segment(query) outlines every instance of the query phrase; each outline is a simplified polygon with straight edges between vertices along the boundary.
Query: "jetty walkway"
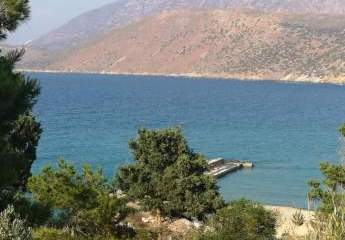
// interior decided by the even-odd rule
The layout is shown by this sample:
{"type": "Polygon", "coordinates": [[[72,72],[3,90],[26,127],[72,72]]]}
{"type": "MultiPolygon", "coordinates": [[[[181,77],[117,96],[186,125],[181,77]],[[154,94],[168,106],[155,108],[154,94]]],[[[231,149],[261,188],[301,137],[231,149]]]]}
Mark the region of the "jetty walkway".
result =
{"type": "Polygon", "coordinates": [[[208,161],[208,170],[205,174],[211,175],[216,178],[220,178],[228,174],[239,170],[245,168],[253,168],[254,164],[250,162],[246,161],[232,160],[226,160],[223,158],[217,158],[208,161]]]}

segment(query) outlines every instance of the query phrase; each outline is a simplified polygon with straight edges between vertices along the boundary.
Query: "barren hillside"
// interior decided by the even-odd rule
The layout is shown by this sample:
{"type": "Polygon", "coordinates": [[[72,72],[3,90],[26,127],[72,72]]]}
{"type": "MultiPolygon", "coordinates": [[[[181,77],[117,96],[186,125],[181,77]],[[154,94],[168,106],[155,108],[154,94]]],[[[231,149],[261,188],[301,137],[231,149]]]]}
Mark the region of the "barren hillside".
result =
{"type": "Polygon", "coordinates": [[[55,51],[59,51],[70,48],[77,47],[84,42],[93,39],[102,34],[110,32],[114,29],[140,20],[148,16],[154,15],[166,10],[187,9],[218,9],[241,8],[246,8],[270,12],[286,12],[294,14],[299,13],[329,14],[333,15],[345,13],[345,0],[118,0],[113,3],[92,11],[87,12],[73,19],[59,28],[32,42],[32,47],[38,51],[44,50],[55,51]]]}
{"type": "Polygon", "coordinates": [[[334,18],[324,15],[302,15],[258,13],[257,11],[219,10],[178,10],[167,11],[111,32],[81,47],[65,54],[56,61],[42,68],[49,70],[109,72],[124,73],[180,74],[247,78],[301,80],[345,82],[345,17],[334,18]]]}

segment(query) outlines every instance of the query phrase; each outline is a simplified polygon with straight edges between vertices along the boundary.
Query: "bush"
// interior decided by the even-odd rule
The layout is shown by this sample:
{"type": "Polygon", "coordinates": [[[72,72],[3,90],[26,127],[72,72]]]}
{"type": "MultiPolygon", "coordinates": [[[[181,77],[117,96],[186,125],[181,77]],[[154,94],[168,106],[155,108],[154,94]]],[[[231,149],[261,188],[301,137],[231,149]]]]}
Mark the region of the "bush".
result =
{"type": "Polygon", "coordinates": [[[20,217],[27,220],[27,222],[30,226],[31,227],[35,227],[40,226],[44,224],[48,221],[52,214],[51,209],[37,202],[31,201],[33,200],[29,199],[22,194],[20,193],[21,194],[17,194],[13,201],[13,204],[16,210],[20,217]]]}
{"type": "Polygon", "coordinates": [[[126,199],[118,199],[112,192],[112,187],[106,180],[102,174],[102,170],[98,168],[95,172],[88,166],[84,166],[80,174],[78,174],[74,167],[61,160],[56,170],[51,167],[44,168],[41,173],[29,179],[28,188],[32,194],[33,199],[38,203],[51,209],[55,213],[51,220],[54,227],[67,229],[72,234],[82,236],[87,236],[93,239],[97,236],[119,236],[128,234],[126,224],[123,223],[130,211],[126,206],[126,199]]]}
{"type": "Polygon", "coordinates": [[[305,218],[300,209],[299,211],[297,211],[293,214],[292,219],[293,224],[297,226],[302,226],[304,223],[305,222],[305,218]]]}
{"type": "MultiPolygon", "coordinates": [[[[327,163],[322,163],[320,166],[320,170],[324,177],[322,182],[315,180],[309,181],[310,192],[309,190],[308,197],[309,203],[317,204],[317,209],[316,220],[311,224],[314,229],[314,232],[311,237],[312,239],[329,240],[329,239],[336,240],[345,240],[345,168],[344,164],[334,165],[327,163]]],[[[342,125],[339,131],[345,141],[345,125],[342,125]]]]}
{"type": "Polygon", "coordinates": [[[224,239],[231,240],[237,240],[241,239],[250,240],[267,240],[274,239],[276,232],[276,216],[272,212],[265,209],[261,205],[245,200],[233,201],[226,207],[218,211],[216,215],[211,219],[209,224],[212,230],[198,237],[199,240],[220,240],[224,239]]]}
{"type": "Polygon", "coordinates": [[[92,240],[118,240],[121,238],[113,237],[95,236],[91,238],[90,238],[86,236],[73,236],[69,234],[69,233],[59,229],[43,227],[41,228],[34,229],[33,234],[33,240],[92,240]]]}
{"type": "Polygon", "coordinates": [[[322,163],[320,169],[324,176],[324,185],[319,182],[314,180],[309,182],[310,190],[308,196],[310,201],[317,204],[318,208],[317,209],[316,220],[313,225],[315,234],[314,239],[326,240],[330,239],[335,240],[341,240],[345,239],[345,196],[344,192],[345,188],[344,186],[345,180],[345,167],[342,165],[333,165],[326,163],[322,163]]]}
{"type": "Polygon", "coordinates": [[[155,233],[155,232],[143,229],[138,229],[137,231],[136,229],[136,234],[135,239],[138,240],[148,240],[157,239],[159,238],[159,234],[155,233]]]}
{"type": "Polygon", "coordinates": [[[25,221],[21,220],[15,211],[13,206],[9,206],[9,207],[4,210],[4,211],[0,213],[0,239],[3,240],[32,240],[32,235],[31,228],[27,227],[25,221]]]}
{"type": "Polygon", "coordinates": [[[340,134],[343,136],[345,136],[345,123],[341,125],[339,129],[340,134]]]}
{"type": "Polygon", "coordinates": [[[74,236],[73,238],[69,233],[63,232],[62,230],[51,228],[47,228],[44,227],[40,228],[34,229],[33,234],[33,240],[62,240],[60,239],[67,240],[75,240],[74,236]]]}

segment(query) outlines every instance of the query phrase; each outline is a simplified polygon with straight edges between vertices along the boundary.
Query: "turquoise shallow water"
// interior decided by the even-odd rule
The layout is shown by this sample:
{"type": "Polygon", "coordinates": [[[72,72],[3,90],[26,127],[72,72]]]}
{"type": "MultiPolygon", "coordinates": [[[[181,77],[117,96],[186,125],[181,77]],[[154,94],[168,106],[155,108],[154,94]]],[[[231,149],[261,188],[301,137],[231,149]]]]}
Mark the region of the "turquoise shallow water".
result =
{"type": "Polygon", "coordinates": [[[39,79],[42,87],[42,92],[35,110],[44,127],[44,133],[40,142],[37,161],[34,166],[34,172],[48,163],[55,163],[60,156],[79,165],[86,162],[103,167],[106,175],[111,177],[116,168],[132,161],[127,145],[129,139],[135,135],[137,129],[141,127],[158,128],[177,125],[182,126],[191,147],[210,158],[219,157],[243,159],[253,161],[257,166],[251,171],[241,171],[224,178],[219,181],[222,194],[227,200],[244,197],[270,204],[279,204],[304,207],[308,179],[319,176],[318,166],[320,161],[325,160],[338,162],[339,139],[337,128],[345,119],[345,86],[308,84],[279,83],[268,81],[239,81],[178,78],[170,77],[118,76],[77,74],[30,74],[39,79]]]}

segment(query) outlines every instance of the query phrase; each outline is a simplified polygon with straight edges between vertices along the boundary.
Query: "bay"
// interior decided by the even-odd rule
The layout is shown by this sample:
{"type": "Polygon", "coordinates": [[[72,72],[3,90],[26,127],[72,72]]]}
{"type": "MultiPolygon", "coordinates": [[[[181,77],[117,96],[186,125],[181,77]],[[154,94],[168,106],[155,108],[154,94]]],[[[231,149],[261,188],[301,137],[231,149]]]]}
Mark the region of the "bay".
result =
{"type": "Polygon", "coordinates": [[[318,167],[321,161],[340,162],[339,153],[340,141],[337,129],[345,120],[345,86],[301,83],[281,83],[270,81],[250,81],[188,78],[180,77],[76,74],[31,73],[30,77],[38,78],[43,89],[35,110],[44,130],[38,149],[38,158],[33,168],[34,173],[47,164],[56,164],[58,158],[62,157],[78,166],[88,163],[94,166],[101,166],[106,176],[111,178],[118,167],[133,161],[128,148],[128,139],[135,137],[137,129],[142,127],[159,128],[174,126],[182,127],[190,145],[195,151],[203,153],[207,158],[222,157],[253,161],[256,167],[252,170],[239,171],[219,180],[219,187],[225,199],[229,200],[243,197],[269,204],[306,207],[307,181],[312,178],[321,178],[318,167]]]}

